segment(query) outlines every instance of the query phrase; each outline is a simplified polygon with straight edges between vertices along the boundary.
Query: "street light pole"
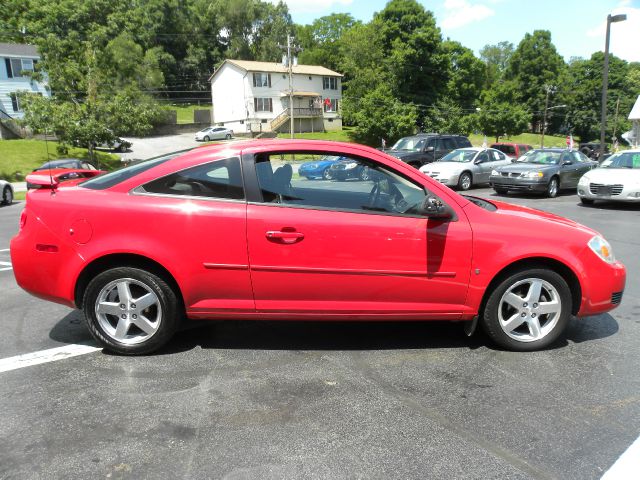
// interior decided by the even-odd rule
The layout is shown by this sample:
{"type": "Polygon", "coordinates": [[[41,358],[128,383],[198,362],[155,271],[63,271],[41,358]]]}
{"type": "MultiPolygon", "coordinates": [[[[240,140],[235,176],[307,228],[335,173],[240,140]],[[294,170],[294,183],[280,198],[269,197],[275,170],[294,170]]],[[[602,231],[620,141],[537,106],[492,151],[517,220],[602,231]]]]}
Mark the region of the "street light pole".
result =
{"type": "Polygon", "coordinates": [[[546,127],[547,115],[549,97],[550,93],[554,93],[556,88],[555,86],[551,85],[545,85],[546,94],[542,128],[541,139],[541,149],[544,148],[544,139],[546,127]]]}
{"type": "Polygon", "coordinates": [[[610,24],[627,20],[627,16],[624,14],[615,15],[613,16],[609,14],[607,17],[606,33],[604,57],[603,74],[602,100],[601,111],[600,147],[599,159],[603,158],[605,150],[605,140],[607,96],[608,80],[609,54],[610,28],[610,24]]]}

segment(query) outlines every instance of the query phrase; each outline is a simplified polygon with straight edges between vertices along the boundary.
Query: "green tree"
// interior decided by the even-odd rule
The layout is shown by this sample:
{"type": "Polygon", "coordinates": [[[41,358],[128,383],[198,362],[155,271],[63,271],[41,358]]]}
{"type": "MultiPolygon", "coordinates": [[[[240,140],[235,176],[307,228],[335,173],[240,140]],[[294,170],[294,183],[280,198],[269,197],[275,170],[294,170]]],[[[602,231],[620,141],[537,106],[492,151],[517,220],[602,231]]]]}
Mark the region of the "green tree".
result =
{"type": "Polygon", "coordinates": [[[427,112],[423,119],[423,123],[422,127],[424,131],[466,135],[470,134],[474,130],[475,122],[475,117],[462,109],[458,102],[446,97],[442,97],[431,107],[427,108],[427,112]]]}
{"type": "Polygon", "coordinates": [[[512,43],[504,41],[494,45],[485,45],[480,51],[480,59],[486,64],[485,77],[485,88],[490,88],[497,82],[502,80],[510,59],[514,51],[514,47],[512,43]]]}
{"type": "MultiPolygon", "coordinates": [[[[386,85],[382,84],[358,100],[358,108],[350,108],[353,112],[353,120],[356,126],[354,130],[354,138],[358,142],[374,146],[379,146],[384,138],[390,144],[399,138],[413,133],[418,119],[418,110],[413,104],[403,104],[392,96],[390,88],[386,85]]],[[[352,99],[345,99],[345,103],[352,102],[352,99]]]]}
{"type": "Polygon", "coordinates": [[[492,90],[484,93],[479,107],[477,113],[473,115],[473,121],[476,128],[484,134],[495,138],[497,142],[501,136],[508,136],[517,135],[527,130],[530,114],[521,106],[516,102],[513,101],[514,91],[514,83],[508,82],[504,82],[492,90]]]}
{"type": "Polygon", "coordinates": [[[564,60],[558,53],[551,40],[551,35],[549,31],[537,30],[531,34],[527,33],[510,58],[505,75],[506,79],[515,81],[518,94],[518,99],[527,110],[533,114],[531,120],[534,125],[539,125],[542,121],[545,105],[546,93],[545,86],[550,85],[558,87],[561,74],[565,66],[564,60]]]}
{"type": "Polygon", "coordinates": [[[483,62],[476,57],[471,50],[463,46],[458,42],[448,40],[443,43],[443,50],[450,60],[449,76],[449,80],[447,84],[447,97],[455,102],[460,107],[468,111],[472,109],[479,98],[483,88],[485,73],[485,66],[483,62]]]}
{"type": "Polygon", "coordinates": [[[337,70],[341,69],[342,60],[342,53],[341,44],[344,34],[355,25],[360,23],[353,18],[350,14],[334,14],[336,13],[316,19],[311,25],[298,26],[297,31],[297,39],[304,50],[300,55],[300,62],[304,64],[321,65],[333,70],[337,70]]]}

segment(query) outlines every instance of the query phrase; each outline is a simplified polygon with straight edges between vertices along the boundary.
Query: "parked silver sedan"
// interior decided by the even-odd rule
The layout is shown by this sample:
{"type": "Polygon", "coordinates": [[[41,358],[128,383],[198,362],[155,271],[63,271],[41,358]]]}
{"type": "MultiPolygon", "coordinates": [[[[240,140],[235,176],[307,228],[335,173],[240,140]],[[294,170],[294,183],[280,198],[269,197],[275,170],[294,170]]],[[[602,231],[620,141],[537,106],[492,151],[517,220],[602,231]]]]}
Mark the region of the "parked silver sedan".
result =
{"type": "Polygon", "coordinates": [[[466,190],[477,184],[488,183],[491,172],[496,167],[509,164],[511,160],[502,152],[492,148],[470,147],[455,150],[446,155],[439,161],[427,164],[420,168],[421,172],[448,186],[457,188],[461,190],[466,190]]]}
{"type": "Polygon", "coordinates": [[[8,182],[4,180],[0,179],[0,205],[12,205],[14,196],[14,191],[12,185],[8,182]]]}
{"type": "Polygon", "coordinates": [[[233,130],[223,127],[210,126],[200,131],[195,134],[195,141],[206,141],[224,139],[231,139],[233,136],[233,130]]]}

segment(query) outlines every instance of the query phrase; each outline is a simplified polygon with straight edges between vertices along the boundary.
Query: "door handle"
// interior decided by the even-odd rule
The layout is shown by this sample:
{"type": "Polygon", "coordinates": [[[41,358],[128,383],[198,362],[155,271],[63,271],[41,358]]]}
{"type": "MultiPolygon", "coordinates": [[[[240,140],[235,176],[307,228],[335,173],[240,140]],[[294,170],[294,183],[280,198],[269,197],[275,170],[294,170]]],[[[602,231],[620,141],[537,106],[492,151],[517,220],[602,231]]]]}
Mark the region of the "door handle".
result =
{"type": "Polygon", "coordinates": [[[300,241],[304,238],[304,234],[300,232],[292,231],[266,231],[266,239],[281,243],[288,244],[293,244],[300,241]]]}

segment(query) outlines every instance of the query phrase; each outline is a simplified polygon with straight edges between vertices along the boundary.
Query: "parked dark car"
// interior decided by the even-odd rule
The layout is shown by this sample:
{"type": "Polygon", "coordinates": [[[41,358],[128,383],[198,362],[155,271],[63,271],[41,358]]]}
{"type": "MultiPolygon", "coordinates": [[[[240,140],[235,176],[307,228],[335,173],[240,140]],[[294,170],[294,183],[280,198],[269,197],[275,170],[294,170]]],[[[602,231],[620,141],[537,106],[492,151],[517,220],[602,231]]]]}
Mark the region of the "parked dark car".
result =
{"type": "Polygon", "coordinates": [[[391,149],[385,150],[385,153],[391,155],[416,168],[420,168],[424,164],[433,162],[438,160],[450,152],[459,148],[472,147],[471,143],[468,138],[460,135],[455,135],[431,133],[421,133],[416,135],[402,138],[397,141],[391,149]]]}
{"type": "Polygon", "coordinates": [[[508,142],[501,142],[499,143],[495,143],[490,145],[490,147],[500,151],[512,158],[518,158],[525,153],[533,149],[531,145],[524,144],[520,144],[508,142]]]}
{"type": "Polygon", "coordinates": [[[39,167],[33,170],[33,172],[48,169],[69,169],[92,170],[97,170],[97,168],[91,163],[84,160],[73,158],[64,158],[46,162],[39,167]]]}
{"type": "Polygon", "coordinates": [[[490,184],[498,194],[505,194],[510,190],[542,193],[549,197],[555,197],[561,189],[571,189],[576,190],[578,182],[584,173],[596,167],[598,163],[589,159],[580,152],[556,148],[554,149],[541,149],[531,150],[517,160],[512,160],[512,164],[496,168],[490,175],[490,184]]]}
{"type": "Polygon", "coordinates": [[[96,145],[96,149],[102,149],[122,152],[126,152],[132,147],[132,143],[117,136],[112,142],[103,143],[96,145]]]}
{"type": "Polygon", "coordinates": [[[593,160],[599,160],[597,161],[603,160],[607,157],[611,155],[609,151],[607,146],[605,144],[605,149],[603,158],[601,159],[600,158],[601,143],[597,142],[587,142],[579,144],[579,151],[589,158],[593,160]]]}
{"type": "Polygon", "coordinates": [[[341,181],[349,179],[358,179],[364,181],[368,181],[370,178],[369,168],[360,162],[357,162],[352,159],[346,158],[346,159],[337,161],[331,164],[329,171],[329,178],[341,181]]]}

